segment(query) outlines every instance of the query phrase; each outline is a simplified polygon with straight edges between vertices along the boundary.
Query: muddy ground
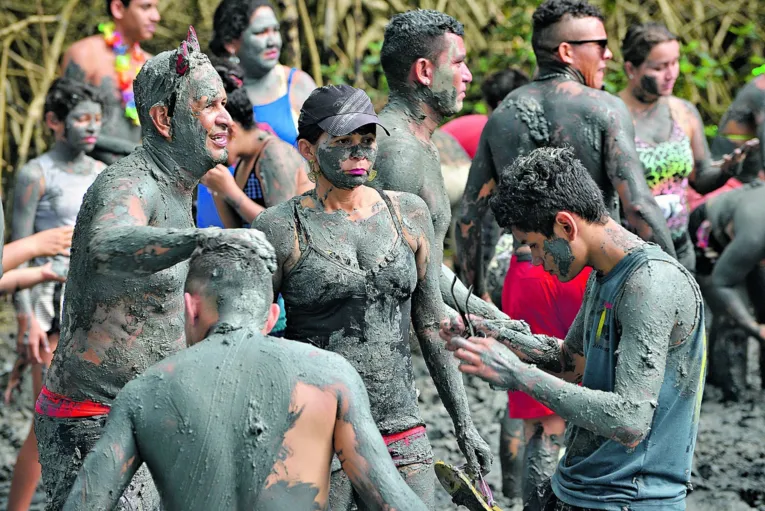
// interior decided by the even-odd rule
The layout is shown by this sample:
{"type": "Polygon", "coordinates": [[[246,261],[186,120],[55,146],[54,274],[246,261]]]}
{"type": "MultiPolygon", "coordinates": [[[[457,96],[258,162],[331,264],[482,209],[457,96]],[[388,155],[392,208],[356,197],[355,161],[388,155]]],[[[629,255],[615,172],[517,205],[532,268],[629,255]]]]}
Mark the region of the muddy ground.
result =
{"type": "MultiPolygon", "coordinates": [[[[719,402],[720,392],[712,387],[708,387],[702,409],[700,431],[693,472],[694,491],[688,499],[688,511],[732,511],[756,509],[765,511],[765,410],[762,405],[762,393],[754,394],[748,403],[724,404],[719,402]]],[[[26,436],[32,414],[31,378],[26,377],[22,392],[11,405],[0,408],[0,509],[6,509],[6,498],[16,454],[26,436]]],[[[415,365],[420,393],[420,403],[436,457],[453,463],[461,463],[450,419],[431,384],[423,360],[415,357],[415,365]]],[[[499,416],[504,412],[506,403],[502,393],[492,391],[483,383],[472,379],[466,381],[475,423],[482,434],[492,447],[496,458],[498,450],[499,416]]],[[[0,384],[4,389],[13,361],[14,331],[12,310],[6,301],[0,304],[0,384]]],[[[499,460],[495,458],[495,468],[487,477],[500,507],[506,511],[520,510],[501,496],[499,460]]],[[[445,492],[439,490],[437,510],[456,510],[445,492]]],[[[38,495],[32,509],[43,510],[42,495],[38,495]]],[[[750,375],[754,384],[755,373],[752,369],[750,375]]]]}

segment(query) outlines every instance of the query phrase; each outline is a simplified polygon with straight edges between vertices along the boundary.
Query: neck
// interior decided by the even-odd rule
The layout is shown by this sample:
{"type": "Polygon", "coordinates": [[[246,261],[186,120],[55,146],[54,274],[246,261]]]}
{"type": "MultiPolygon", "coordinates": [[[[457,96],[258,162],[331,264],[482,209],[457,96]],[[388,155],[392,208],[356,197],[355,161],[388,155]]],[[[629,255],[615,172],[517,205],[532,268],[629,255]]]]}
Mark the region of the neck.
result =
{"type": "Polygon", "coordinates": [[[132,48],[134,44],[139,44],[140,42],[131,38],[128,34],[119,20],[113,19],[114,26],[114,30],[120,34],[122,41],[127,47],[128,49],[132,48]]]}
{"type": "Polygon", "coordinates": [[[592,267],[602,275],[608,274],[620,261],[634,249],[646,243],[625,229],[610,217],[605,225],[593,224],[589,227],[590,232],[585,235],[589,249],[588,254],[587,265],[592,267]]]}
{"type": "Polygon", "coordinates": [[[541,61],[539,65],[538,75],[536,80],[542,80],[557,76],[564,78],[573,80],[585,85],[586,85],[585,79],[581,72],[569,65],[558,61],[541,61]]]}
{"type": "Polygon", "coordinates": [[[253,321],[253,317],[250,311],[232,311],[224,311],[219,314],[218,320],[215,324],[211,326],[210,331],[221,327],[225,328],[238,329],[248,327],[252,327],[253,321]]]}
{"type": "Polygon", "coordinates": [[[350,213],[354,210],[360,208],[364,195],[364,186],[359,186],[352,189],[344,189],[338,188],[333,185],[321,174],[317,180],[313,193],[317,203],[317,207],[329,212],[341,210],[350,213]]]}
{"type": "Polygon", "coordinates": [[[244,82],[245,86],[274,86],[279,79],[277,71],[279,69],[279,65],[277,65],[272,68],[264,72],[252,71],[254,70],[245,71],[244,82]]]}
{"type": "MultiPolygon", "coordinates": [[[[157,173],[165,178],[166,182],[175,186],[185,193],[191,194],[194,188],[198,185],[200,178],[193,172],[186,169],[182,168],[175,157],[172,143],[159,136],[145,136],[142,144],[144,149],[155,165],[157,173]]],[[[213,167],[210,164],[208,168],[213,167]]]]}
{"type": "Polygon", "coordinates": [[[265,131],[256,127],[253,128],[245,133],[246,149],[241,155],[245,157],[250,157],[258,154],[261,150],[266,140],[270,135],[265,131]]]}
{"type": "Polygon", "coordinates": [[[73,148],[71,145],[62,140],[57,140],[54,144],[50,151],[57,159],[69,162],[76,162],[82,160],[84,156],[84,152],[73,148]]]}
{"type": "Polygon", "coordinates": [[[430,139],[433,133],[443,120],[444,116],[427,104],[413,88],[402,91],[400,90],[391,90],[387,104],[384,109],[394,110],[411,120],[408,124],[413,127],[413,131],[430,139]]]}

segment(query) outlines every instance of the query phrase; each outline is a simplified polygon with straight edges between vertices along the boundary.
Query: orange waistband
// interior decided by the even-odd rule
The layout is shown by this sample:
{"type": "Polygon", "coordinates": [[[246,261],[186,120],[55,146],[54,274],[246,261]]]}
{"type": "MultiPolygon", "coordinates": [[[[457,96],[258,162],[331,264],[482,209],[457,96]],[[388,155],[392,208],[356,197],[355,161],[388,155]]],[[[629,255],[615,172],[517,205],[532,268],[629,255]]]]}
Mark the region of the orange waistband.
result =
{"type": "Polygon", "coordinates": [[[35,403],[35,412],[40,415],[58,418],[82,418],[108,414],[111,407],[91,401],[75,401],[65,396],[52,392],[44,385],[35,403]]]}

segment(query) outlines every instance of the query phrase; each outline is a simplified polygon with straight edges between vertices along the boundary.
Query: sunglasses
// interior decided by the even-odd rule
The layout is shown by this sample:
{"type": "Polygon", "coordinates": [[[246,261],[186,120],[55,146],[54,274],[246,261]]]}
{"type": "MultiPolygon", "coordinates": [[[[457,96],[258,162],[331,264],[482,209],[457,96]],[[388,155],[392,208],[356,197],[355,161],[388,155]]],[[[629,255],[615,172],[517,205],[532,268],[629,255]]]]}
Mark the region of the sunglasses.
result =
{"type": "Polygon", "coordinates": [[[578,40],[570,41],[563,41],[572,45],[581,45],[593,43],[599,45],[604,51],[607,47],[609,41],[605,38],[601,39],[578,40]]]}

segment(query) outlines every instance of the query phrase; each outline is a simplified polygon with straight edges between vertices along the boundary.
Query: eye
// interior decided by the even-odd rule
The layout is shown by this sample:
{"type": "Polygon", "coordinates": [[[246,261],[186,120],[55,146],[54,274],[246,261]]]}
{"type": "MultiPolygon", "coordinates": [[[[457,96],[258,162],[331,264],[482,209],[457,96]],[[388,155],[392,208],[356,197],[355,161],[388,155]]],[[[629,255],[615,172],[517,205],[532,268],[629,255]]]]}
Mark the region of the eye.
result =
{"type": "Polygon", "coordinates": [[[364,138],[363,141],[365,144],[370,145],[374,143],[376,139],[377,138],[370,136],[368,136],[364,138]]]}

